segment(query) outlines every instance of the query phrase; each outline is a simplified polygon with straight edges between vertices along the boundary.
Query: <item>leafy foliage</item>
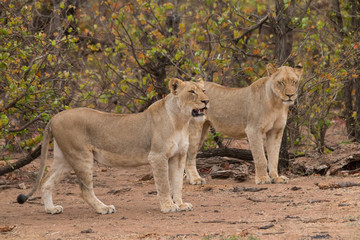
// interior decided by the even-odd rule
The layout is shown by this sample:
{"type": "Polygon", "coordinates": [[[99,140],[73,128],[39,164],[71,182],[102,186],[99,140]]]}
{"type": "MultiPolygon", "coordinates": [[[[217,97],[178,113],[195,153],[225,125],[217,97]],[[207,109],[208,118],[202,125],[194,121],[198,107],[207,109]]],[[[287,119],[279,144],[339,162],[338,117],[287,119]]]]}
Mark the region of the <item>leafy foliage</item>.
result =
{"type": "Polygon", "coordinates": [[[325,135],[335,114],[343,114],[349,122],[349,131],[360,126],[360,103],[357,85],[359,81],[359,7],[357,2],[352,0],[336,1],[312,1],[278,0],[271,3],[257,0],[245,1],[231,0],[217,1],[209,0],[201,2],[192,0],[172,1],[139,0],[129,1],[102,0],[98,1],[77,1],[73,0],[51,1],[4,0],[0,4],[0,131],[0,139],[6,140],[0,150],[4,157],[11,151],[25,151],[32,148],[40,142],[44,126],[54,114],[65,109],[77,107],[88,107],[119,113],[130,113],[142,111],[152,103],[169,93],[166,86],[169,77],[178,77],[189,81],[199,77],[229,86],[240,87],[246,86],[266,74],[265,65],[269,62],[292,65],[301,61],[306,73],[300,88],[298,102],[291,110],[288,135],[290,146],[301,145],[305,151],[314,147],[321,152],[325,151],[325,135]]]}

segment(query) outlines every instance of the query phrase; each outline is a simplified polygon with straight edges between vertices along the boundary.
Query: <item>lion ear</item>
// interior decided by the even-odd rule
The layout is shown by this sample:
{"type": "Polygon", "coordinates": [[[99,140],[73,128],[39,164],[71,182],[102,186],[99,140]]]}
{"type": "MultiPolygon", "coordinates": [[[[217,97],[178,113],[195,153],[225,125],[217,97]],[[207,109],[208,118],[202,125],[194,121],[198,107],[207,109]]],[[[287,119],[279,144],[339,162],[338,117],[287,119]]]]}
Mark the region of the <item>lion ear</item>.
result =
{"type": "Polygon", "coordinates": [[[200,78],[199,77],[198,83],[201,88],[204,88],[204,81],[200,78]]]}
{"type": "Polygon", "coordinates": [[[269,76],[276,72],[278,70],[270,63],[268,64],[267,64],[266,68],[268,75],[269,76]]]}
{"type": "Polygon", "coordinates": [[[296,65],[294,69],[295,69],[296,74],[300,77],[302,76],[303,72],[303,67],[301,63],[297,64],[299,65],[296,65]]]}
{"type": "Polygon", "coordinates": [[[178,93],[179,89],[180,88],[184,85],[183,81],[177,78],[172,78],[169,82],[169,88],[172,94],[176,95],[178,93]]]}

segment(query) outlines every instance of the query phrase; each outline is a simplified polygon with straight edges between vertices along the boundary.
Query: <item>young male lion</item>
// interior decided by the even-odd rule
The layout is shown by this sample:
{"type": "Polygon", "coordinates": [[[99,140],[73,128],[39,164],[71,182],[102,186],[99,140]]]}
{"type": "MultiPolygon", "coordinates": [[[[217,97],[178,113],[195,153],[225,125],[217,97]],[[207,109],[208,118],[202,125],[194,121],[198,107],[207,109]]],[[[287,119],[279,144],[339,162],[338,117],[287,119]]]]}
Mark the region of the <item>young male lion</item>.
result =
{"type": "Polygon", "coordinates": [[[214,83],[209,82],[205,83],[205,93],[209,97],[211,104],[206,115],[206,120],[200,121],[190,121],[191,134],[189,143],[188,158],[186,164],[186,172],[191,184],[205,184],[205,179],[200,177],[196,168],[196,155],[203,142],[208,130],[211,125],[219,132],[236,139],[242,138],[247,136],[254,160],[255,166],[255,180],[256,184],[275,183],[285,183],[289,180],[284,176],[278,176],[278,159],[283,131],[286,123],[289,105],[292,105],[297,96],[297,90],[303,71],[301,67],[295,68],[284,66],[277,69],[270,64],[267,67],[268,76],[258,80],[249,86],[244,88],[232,88],[224,87],[214,83]],[[268,162],[264,152],[264,138],[268,158],[268,162]]]}
{"type": "Polygon", "coordinates": [[[188,124],[191,118],[204,118],[204,112],[209,101],[207,97],[203,92],[203,83],[185,82],[175,78],[169,81],[170,94],[153,104],[145,112],[134,114],[111,114],[85,108],[81,108],[64,111],[54,116],[46,127],[43,139],[40,169],[36,184],[30,193],[26,195],[18,195],[18,202],[23,203],[34,193],[41,183],[42,196],[46,212],[53,214],[61,213],[63,209],[61,205],[54,206],[52,199],[53,187],[73,169],[79,181],[83,199],[98,213],[105,214],[114,213],[116,208],[112,205],[105,205],[95,195],[93,189],[93,176],[92,169],[94,160],[105,165],[116,167],[134,167],[146,164],[150,164],[152,168],[160,206],[162,212],[187,211],[193,209],[192,204],[182,202],[182,193],[183,175],[189,140],[188,124]],[[41,181],[44,170],[50,138],[54,137],[54,160],[50,171],[45,178],[41,181]]]}

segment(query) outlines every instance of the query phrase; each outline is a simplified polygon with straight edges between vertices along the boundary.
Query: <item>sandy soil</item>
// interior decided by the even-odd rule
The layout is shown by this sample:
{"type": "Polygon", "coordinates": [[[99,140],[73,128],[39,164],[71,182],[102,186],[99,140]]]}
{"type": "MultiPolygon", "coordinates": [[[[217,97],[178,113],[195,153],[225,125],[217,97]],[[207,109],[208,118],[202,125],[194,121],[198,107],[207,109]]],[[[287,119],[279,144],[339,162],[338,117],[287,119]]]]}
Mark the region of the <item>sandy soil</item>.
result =
{"type": "Polygon", "coordinates": [[[299,177],[292,176],[289,183],[284,185],[255,185],[252,176],[248,181],[239,183],[231,179],[224,180],[207,178],[207,184],[203,186],[184,185],[183,196],[184,200],[193,204],[194,210],[190,212],[181,212],[166,214],[160,213],[153,180],[139,180],[151,172],[149,166],[133,169],[124,169],[106,168],[95,165],[94,170],[95,193],[104,203],[116,205],[117,213],[108,215],[98,215],[78,196],[80,192],[75,175],[71,175],[59,185],[54,195],[54,203],[64,206],[64,213],[57,215],[50,215],[45,213],[38,191],[27,203],[20,205],[16,203],[16,198],[19,193],[27,193],[29,189],[24,190],[14,187],[23,182],[29,188],[33,183],[33,173],[36,169],[36,163],[27,166],[21,170],[0,179],[3,185],[15,186],[7,189],[0,189],[0,231],[7,231],[0,234],[0,239],[164,239],[221,239],[232,236],[238,236],[245,239],[360,239],[360,187],[351,187],[322,190],[314,183],[360,182],[359,176],[337,177],[323,177],[319,176],[299,177]]]}

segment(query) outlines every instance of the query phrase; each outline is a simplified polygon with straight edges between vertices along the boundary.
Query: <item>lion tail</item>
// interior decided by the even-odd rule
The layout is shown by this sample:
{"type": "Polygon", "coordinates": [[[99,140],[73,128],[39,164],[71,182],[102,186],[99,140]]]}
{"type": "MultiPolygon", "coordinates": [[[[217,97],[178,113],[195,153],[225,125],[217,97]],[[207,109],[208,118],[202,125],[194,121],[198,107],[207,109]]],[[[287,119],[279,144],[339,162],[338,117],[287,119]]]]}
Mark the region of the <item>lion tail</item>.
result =
{"type": "Polygon", "coordinates": [[[22,194],[18,195],[17,200],[18,203],[21,204],[25,203],[28,199],[30,197],[35,193],[39,186],[43,176],[45,168],[45,163],[47,159],[47,155],[49,146],[50,139],[52,138],[51,123],[51,119],[47,125],[46,124],[45,130],[43,136],[41,150],[40,167],[35,186],[33,188],[28,194],[22,194]]]}

